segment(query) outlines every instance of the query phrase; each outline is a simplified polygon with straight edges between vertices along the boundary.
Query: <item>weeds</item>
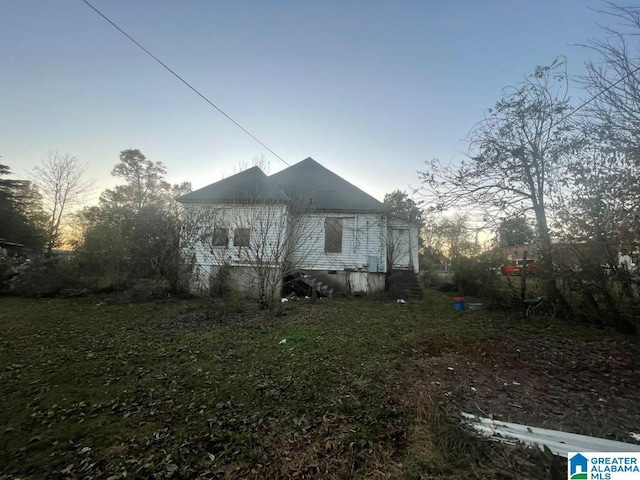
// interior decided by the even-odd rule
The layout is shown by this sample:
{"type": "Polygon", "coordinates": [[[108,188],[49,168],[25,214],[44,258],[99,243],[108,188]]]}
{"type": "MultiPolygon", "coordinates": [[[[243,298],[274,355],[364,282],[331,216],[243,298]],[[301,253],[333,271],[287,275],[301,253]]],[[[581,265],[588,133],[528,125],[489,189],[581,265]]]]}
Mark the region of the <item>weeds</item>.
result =
{"type": "MultiPolygon", "coordinates": [[[[536,336],[533,326],[491,322],[487,312],[454,312],[450,297],[428,290],[424,299],[402,305],[386,300],[288,302],[283,317],[259,310],[255,304],[237,299],[162,299],[154,302],[109,304],[104,298],[88,297],[71,300],[0,298],[0,422],[5,426],[0,441],[0,477],[63,478],[381,478],[541,478],[527,462],[545,472],[545,460],[491,445],[469,434],[458,422],[459,403],[425,383],[423,391],[415,387],[435,365],[429,358],[487,343],[525,327],[526,338],[536,336]]],[[[549,332],[565,338],[567,329],[555,327],[549,332]]]]}

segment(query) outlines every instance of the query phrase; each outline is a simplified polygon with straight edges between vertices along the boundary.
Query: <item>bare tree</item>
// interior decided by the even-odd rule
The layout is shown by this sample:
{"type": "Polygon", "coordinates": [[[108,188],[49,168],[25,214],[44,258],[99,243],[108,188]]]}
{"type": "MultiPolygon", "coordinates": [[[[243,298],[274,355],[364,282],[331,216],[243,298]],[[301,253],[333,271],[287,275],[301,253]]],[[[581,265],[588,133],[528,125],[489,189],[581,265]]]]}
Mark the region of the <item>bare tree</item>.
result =
{"type": "Polygon", "coordinates": [[[437,252],[442,259],[448,263],[455,262],[463,257],[470,257],[479,254],[479,246],[474,239],[474,229],[469,226],[468,218],[461,214],[457,214],[449,216],[441,216],[437,218],[432,214],[427,218],[423,236],[425,243],[425,247],[429,248],[432,252],[437,252]]]}
{"type": "Polygon", "coordinates": [[[264,173],[268,175],[271,167],[270,162],[264,153],[254,156],[253,156],[250,162],[242,160],[238,162],[237,166],[235,166],[233,172],[235,174],[256,166],[264,173]]]}
{"type": "Polygon", "coordinates": [[[597,129],[592,129],[590,133],[599,139],[627,153],[640,164],[640,144],[637,139],[640,126],[640,7],[636,6],[623,7],[607,2],[608,8],[600,12],[609,20],[616,22],[613,26],[603,26],[605,40],[591,40],[585,46],[598,55],[597,60],[586,62],[587,74],[582,78],[582,82],[592,100],[585,107],[590,124],[595,121],[597,129]]]}
{"type": "Polygon", "coordinates": [[[62,230],[66,219],[71,210],[83,202],[93,183],[83,178],[87,168],[86,164],[82,164],[77,158],[67,154],[60,154],[56,152],[50,152],[47,159],[34,168],[33,177],[39,189],[49,216],[48,221],[46,246],[49,253],[61,243],[62,230]]]}
{"type": "Polygon", "coordinates": [[[271,307],[282,286],[282,280],[310,255],[310,251],[304,249],[319,233],[301,221],[301,215],[295,205],[257,200],[246,205],[205,204],[187,204],[184,211],[182,240],[184,257],[193,259],[195,264],[194,279],[196,287],[203,290],[218,281],[230,281],[257,296],[262,309],[271,307]]]}
{"type": "MultiPolygon", "coordinates": [[[[592,100],[585,105],[584,128],[591,144],[568,172],[575,178],[576,199],[587,206],[596,199],[606,205],[607,221],[611,223],[614,230],[608,236],[620,243],[622,248],[630,248],[640,236],[640,217],[637,213],[640,209],[640,143],[638,135],[640,128],[640,6],[623,7],[607,2],[608,8],[600,12],[608,19],[616,23],[612,26],[604,26],[605,40],[591,40],[586,46],[598,55],[597,61],[586,62],[587,73],[581,80],[592,100]]],[[[587,236],[595,229],[586,229],[587,236]]]]}
{"type": "Polygon", "coordinates": [[[638,133],[640,129],[640,6],[623,7],[607,2],[602,14],[604,39],[594,39],[583,45],[596,54],[596,59],[586,62],[586,74],[579,79],[585,88],[589,100],[583,103],[581,124],[586,142],[579,152],[571,158],[563,175],[567,191],[554,200],[557,229],[571,246],[571,254],[563,256],[568,260],[565,269],[582,291],[585,304],[589,304],[588,314],[597,322],[607,322],[619,330],[630,332],[636,330],[640,324],[637,293],[638,276],[619,263],[620,256],[633,251],[640,244],[640,145],[638,133]],[[573,268],[578,263],[580,270],[573,268]]]}
{"type": "Polygon", "coordinates": [[[567,117],[571,107],[567,94],[568,84],[564,61],[559,59],[549,66],[537,68],[521,87],[507,89],[503,98],[489,111],[486,119],[478,124],[469,134],[470,149],[469,160],[463,162],[459,167],[443,166],[436,160],[428,164],[428,168],[421,173],[425,193],[438,209],[460,208],[468,212],[481,209],[482,216],[487,216],[487,212],[495,216],[506,217],[531,212],[535,215],[540,257],[548,297],[553,299],[561,296],[552,277],[551,234],[548,222],[549,193],[555,188],[561,188],[560,168],[579,145],[567,117]]]}

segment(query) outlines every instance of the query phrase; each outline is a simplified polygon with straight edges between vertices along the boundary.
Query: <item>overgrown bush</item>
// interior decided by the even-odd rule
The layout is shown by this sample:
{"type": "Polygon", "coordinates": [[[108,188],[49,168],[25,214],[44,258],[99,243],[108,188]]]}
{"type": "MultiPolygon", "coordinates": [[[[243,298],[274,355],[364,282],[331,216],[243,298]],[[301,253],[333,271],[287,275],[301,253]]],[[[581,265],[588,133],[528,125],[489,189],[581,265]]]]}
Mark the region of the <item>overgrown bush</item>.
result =
{"type": "Polygon", "coordinates": [[[11,281],[14,277],[18,275],[26,262],[25,259],[21,259],[16,257],[8,257],[0,257],[0,292],[5,293],[10,291],[11,281]]]}
{"type": "Polygon", "coordinates": [[[456,291],[457,287],[453,282],[453,273],[439,270],[424,270],[419,273],[419,277],[421,284],[438,290],[447,292],[456,291]]]}
{"type": "Polygon", "coordinates": [[[490,263],[476,259],[464,258],[460,258],[456,263],[454,267],[453,282],[458,287],[458,291],[463,295],[480,297],[487,302],[489,307],[495,307],[506,306],[515,293],[511,284],[505,283],[490,263]]]}
{"type": "Polygon", "coordinates": [[[570,301],[573,312],[584,321],[602,326],[610,326],[623,333],[636,333],[640,325],[640,315],[638,315],[639,280],[636,275],[619,268],[615,268],[607,270],[598,265],[594,265],[583,262],[584,267],[571,272],[563,278],[563,292],[566,299],[570,301]]]}
{"type": "Polygon", "coordinates": [[[22,296],[33,297],[52,296],[58,294],[65,289],[76,288],[79,286],[79,278],[77,264],[74,260],[51,257],[31,260],[17,267],[17,274],[12,276],[8,283],[9,291],[13,294],[22,296]]]}
{"type": "Polygon", "coordinates": [[[210,282],[210,294],[211,296],[220,298],[229,296],[232,289],[231,266],[227,264],[219,266],[215,275],[212,275],[210,282]]]}

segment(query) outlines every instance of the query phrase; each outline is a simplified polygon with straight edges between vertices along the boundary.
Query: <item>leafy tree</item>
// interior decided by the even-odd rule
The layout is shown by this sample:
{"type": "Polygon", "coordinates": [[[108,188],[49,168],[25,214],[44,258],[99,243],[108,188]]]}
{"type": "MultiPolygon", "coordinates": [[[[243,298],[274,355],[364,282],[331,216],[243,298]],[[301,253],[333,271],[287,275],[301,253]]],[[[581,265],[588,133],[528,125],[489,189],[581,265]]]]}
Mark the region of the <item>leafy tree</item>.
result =
{"type": "Polygon", "coordinates": [[[177,289],[181,255],[179,251],[181,227],[180,208],[176,198],[192,190],[189,182],[171,186],[165,179],[166,169],[162,163],[149,161],[139,150],[126,150],[120,153],[120,161],[112,171],[112,175],[125,179],[126,183],[104,191],[100,197],[99,206],[86,208],[78,215],[79,222],[84,228],[83,238],[77,248],[86,265],[91,265],[95,270],[113,276],[117,283],[122,283],[125,276],[130,284],[141,278],[154,278],[168,281],[172,289],[177,289]]]}
{"type": "Polygon", "coordinates": [[[126,183],[104,191],[99,199],[102,206],[115,209],[122,207],[134,215],[148,205],[165,203],[170,196],[171,186],[165,179],[166,168],[162,162],[154,162],[148,159],[138,149],[131,149],[120,152],[119,162],[110,173],[115,177],[124,179],[126,183]]]}
{"type": "Polygon", "coordinates": [[[49,252],[54,248],[60,245],[63,225],[70,210],[82,202],[92,183],[83,179],[86,169],[86,164],[81,164],[78,159],[68,154],[60,154],[50,152],[48,158],[39,165],[35,167],[33,175],[39,191],[43,198],[48,216],[46,245],[49,252]]]}
{"type": "Polygon", "coordinates": [[[11,242],[20,243],[31,248],[38,248],[42,247],[44,240],[43,218],[42,214],[41,199],[37,191],[30,182],[8,178],[2,178],[8,176],[12,173],[7,165],[0,165],[0,238],[11,242]]]}
{"type": "Polygon", "coordinates": [[[180,197],[192,191],[191,182],[172,185],[169,192],[162,203],[156,203],[145,206],[134,217],[133,234],[130,251],[130,274],[132,278],[156,278],[168,281],[172,291],[176,292],[186,287],[184,280],[184,259],[181,250],[182,237],[192,227],[182,214],[182,206],[176,201],[180,197]]]}
{"type": "Polygon", "coordinates": [[[422,210],[416,202],[412,199],[409,196],[405,191],[396,190],[385,195],[383,203],[389,208],[390,213],[406,220],[417,223],[418,225],[422,225],[422,210]]]}
{"type": "Polygon", "coordinates": [[[436,160],[429,163],[427,170],[420,173],[426,195],[433,201],[436,209],[444,210],[454,207],[496,216],[516,216],[532,210],[536,221],[536,230],[539,246],[542,278],[549,298],[553,301],[561,297],[552,275],[551,235],[548,220],[549,195],[552,190],[561,187],[560,167],[579,145],[573,133],[571,124],[566,120],[571,108],[567,94],[568,83],[563,60],[556,60],[549,66],[537,68],[522,86],[506,89],[504,96],[488,113],[487,117],[473,128],[469,135],[470,149],[469,158],[456,167],[442,165],[436,160]]]}
{"type": "Polygon", "coordinates": [[[129,270],[129,254],[130,244],[127,235],[129,224],[123,221],[124,215],[117,215],[115,210],[102,208],[98,206],[91,206],[83,209],[74,216],[82,233],[74,246],[78,259],[83,270],[94,275],[110,277],[115,285],[119,286],[124,284],[129,270]]]}
{"type": "Polygon", "coordinates": [[[518,216],[504,219],[500,222],[496,230],[496,236],[498,245],[502,247],[525,245],[533,241],[534,237],[534,232],[525,216],[518,216]]]}
{"type": "Polygon", "coordinates": [[[140,278],[154,278],[168,281],[172,291],[177,291],[181,288],[182,258],[180,247],[182,228],[181,217],[170,210],[157,205],[150,205],[142,209],[135,217],[134,232],[129,251],[129,275],[132,280],[140,278]]]}
{"type": "MultiPolygon", "coordinates": [[[[396,190],[385,195],[383,203],[387,206],[388,211],[394,216],[414,223],[418,228],[419,250],[422,245],[422,239],[420,232],[424,224],[422,217],[422,211],[418,205],[406,192],[400,190],[396,190]]],[[[406,250],[406,237],[403,236],[401,232],[393,229],[386,235],[387,265],[387,271],[385,279],[385,288],[388,290],[392,289],[394,269],[394,265],[399,260],[406,250]]]]}

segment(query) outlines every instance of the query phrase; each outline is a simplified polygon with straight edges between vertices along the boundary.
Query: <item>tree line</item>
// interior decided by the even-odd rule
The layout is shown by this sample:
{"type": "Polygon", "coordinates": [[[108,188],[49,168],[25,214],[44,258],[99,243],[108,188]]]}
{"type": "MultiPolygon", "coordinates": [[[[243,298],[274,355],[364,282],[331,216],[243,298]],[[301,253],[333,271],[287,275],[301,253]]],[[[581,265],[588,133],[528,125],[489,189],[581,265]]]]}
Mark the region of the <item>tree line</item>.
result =
{"type": "MultiPolygon", "coordinates": [[[[180,266],[179,243],[181,209],[176,199],[192,190],[189,182],[172,185],[165,180],[166,168],[162,163],[149,160],[138,149],[122,150],[111,175],[124,182],[101,193],[97,206],[82,206],[92,183],[83,179],[87,167],[73,156],[53,154],[34,170],[33,181],[0,178],[0,206],[3,219],[8,219],[0,224],[0,238],[11,251],[20,255],[26,252],[45,252],[39,269],[31,266],[30,275],[21,275],[21,281],[28,284],[16,287],[42,293],[43,288],[54,290],[78,283],[78,277],[90,273],[93,278],[101,278],[108,284],[118,287],[130,285],[142,278],[160,279],[167,282],[174,291],[179,289],[180,266]],[[64,243],[66,248],[74,250],[73,269],[60,268],[60,259],[51,253],[64,243]],[[11,249],[12,244],[21,248],[11,249]]],[[[11,173],[8,167],[3,165],[0,169],[0,176],[9,177],[11,173]]],[[[5,280],[12,275],[5,261],[5,280]]]]}

